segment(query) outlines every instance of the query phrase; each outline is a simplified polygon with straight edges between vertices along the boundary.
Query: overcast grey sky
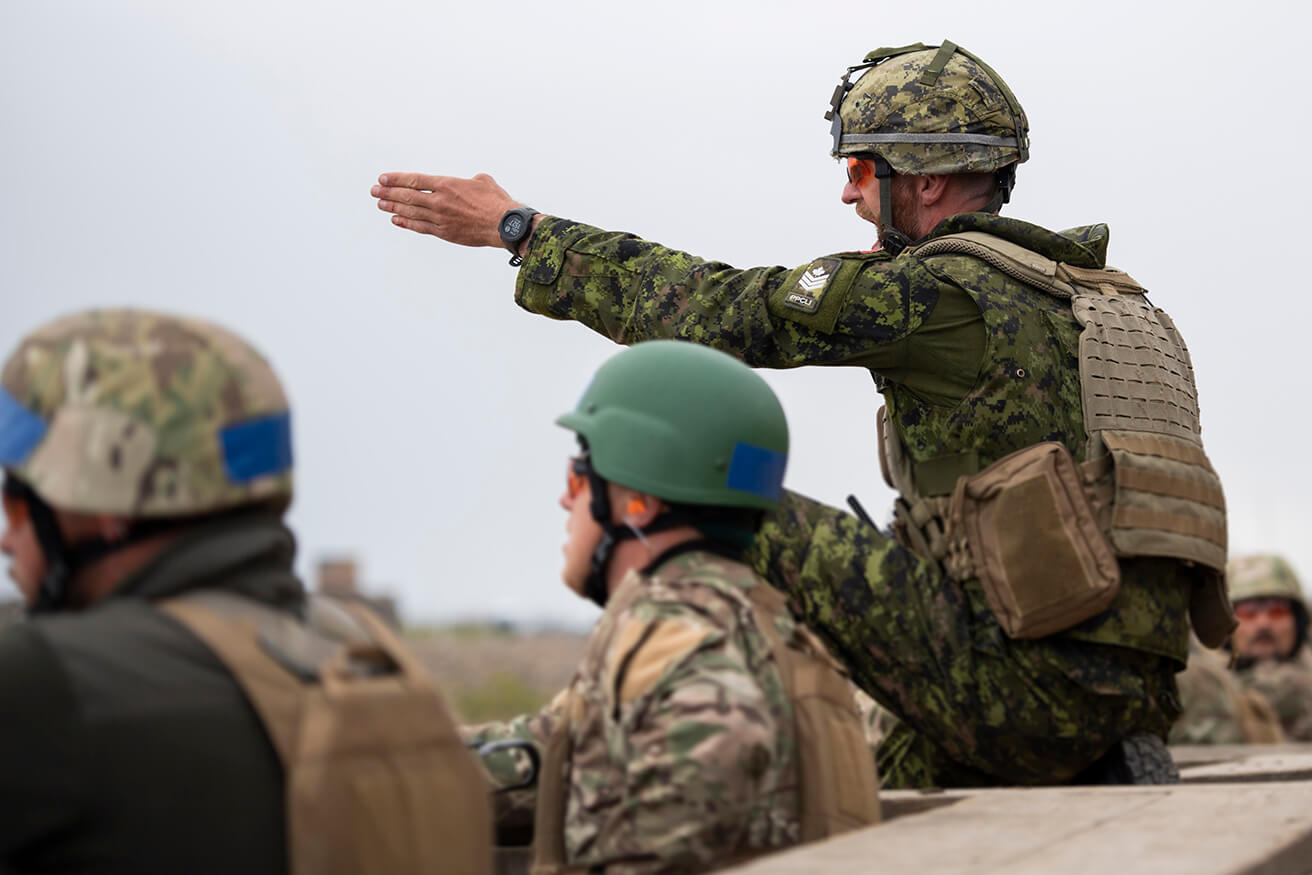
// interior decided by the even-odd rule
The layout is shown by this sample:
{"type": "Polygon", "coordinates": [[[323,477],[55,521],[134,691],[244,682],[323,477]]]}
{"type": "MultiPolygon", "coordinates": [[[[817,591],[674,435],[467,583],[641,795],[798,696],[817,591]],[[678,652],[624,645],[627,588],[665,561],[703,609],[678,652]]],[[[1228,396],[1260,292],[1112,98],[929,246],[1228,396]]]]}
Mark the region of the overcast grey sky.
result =
{"type": "MultiPolygon", "coordinates": [[[[460,248],[394,229],[367,194],[379,171],[490,172],[515,196],[543,211],[634,233],[740,266],[801,264],[825,253],[868,246],[874,231],[837,200],[845,171],[829,157],[824,109],[842,69],[876,46],[951,39],[985,58],[1012,86],[1032,122],[1032,151],[1007,214],[1059,228],[1105,220],[1112,226],[1110,262],[1131,272],[1173,316],[1191,347],[1200,388],[1206,446],[1227,487],[1232,552],[1283,551],[1307,583],[1312,575],[1312,507],[1305,355],[1312,312],[1298,218],[1309,197],[1309,70],[1296,41],[1312,22],[1305,3],[1249,2],[1218,15],[1198,3],[933,2],[924,4],[678,0],[660,2],[349,3],[8,0],[0,5],[0,291],[0,347],[7,352],[31,326],[93,304],[165,308],[218,320],[248,336],[273,360],[293,398],[298,477],[292,523],[302,542],[302,568],[326,553],[357,553],[367,579],[393,587],[412,620],[491,616],[587,623],[597,612],[558,584],[564,515],[556,505],[573,439],[550,422],[576,400],[592,370],[617,348],[583,328],[526,314],[512,303],[514,273],[501,250],[460,248]]],[[[865,371],[815,368],[765,374],[782,397],[794,431],[787,486],[837,504],[851,491],[882,521],[892,497],[876,471],[874,415],[880,401],[865,371]]]]}

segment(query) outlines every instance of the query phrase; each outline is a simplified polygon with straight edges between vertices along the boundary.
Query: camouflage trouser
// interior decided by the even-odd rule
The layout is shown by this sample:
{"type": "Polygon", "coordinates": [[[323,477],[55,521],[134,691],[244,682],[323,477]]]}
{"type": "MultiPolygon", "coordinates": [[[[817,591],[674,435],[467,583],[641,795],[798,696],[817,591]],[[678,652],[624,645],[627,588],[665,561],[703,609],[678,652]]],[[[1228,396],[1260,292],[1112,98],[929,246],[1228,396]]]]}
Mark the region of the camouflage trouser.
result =
{"type": "Polygon", "coordinates": [[[976,581],[957,583],[874,527],[845,513],[788,492],[779,511],[768,518],[749,556],[757,571],[787,593],[794,611],[827,640],[859,686],[902,719],[879,746],[879,764],[884,787],[908,787],[1062,783],[1071,780],[1121,739],[1137,731],[1164,736],[1178,713],[1172,661],[1146,653],[1058,636],[1032,641],[1008,639],[996,622],[976,581]]]}

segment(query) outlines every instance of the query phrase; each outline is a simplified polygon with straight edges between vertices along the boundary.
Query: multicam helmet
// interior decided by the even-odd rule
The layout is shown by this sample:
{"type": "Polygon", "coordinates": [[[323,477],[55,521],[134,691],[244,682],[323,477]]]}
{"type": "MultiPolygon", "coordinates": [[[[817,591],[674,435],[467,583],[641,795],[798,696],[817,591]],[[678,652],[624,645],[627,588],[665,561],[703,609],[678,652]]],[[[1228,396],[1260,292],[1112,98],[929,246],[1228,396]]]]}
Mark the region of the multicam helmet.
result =
{"type": "Polygon", "coordinates": [[[266,361],[237,335],[208,322],[127,309],[84,312],[49,323],[24,339],[0,372],[0,465],[53,508],[140,518],[200,515],[252,503],[286,503],[292,492],[289,406],[278,380],[266,361]]]}
{"type": "Polygon", "coordinates": [[[1253,555],[1234,559],[1227,564],[1226,574],[1232,603],[1247,599],[1276,597],[1289,599],[1306,610],[1307,604],[1302,588],[1291,566],[1283,558],[1273,555],[1253,555]]]}
{"type": "Polygon", "coordinates": [[[910,175],[930,175],[998,171],[999,192],[987,209],[994,212],[1009,199],[1016,165],[1028,159],[1028,122],[1022,108],[1002,78],[976,56],[945,40],[940,47],[929,47],[921,43],[895,48],[881,48],[868,53],[860,64],[849,67],[834,92],[826,119],[831,121],[833,157],[873,157],[881,188],[882,222],[886,230],[892,230],[890,177],[893,172],[910,175]],[[850,79],[857,71],[865,71],[854,84],[850,79]]]}

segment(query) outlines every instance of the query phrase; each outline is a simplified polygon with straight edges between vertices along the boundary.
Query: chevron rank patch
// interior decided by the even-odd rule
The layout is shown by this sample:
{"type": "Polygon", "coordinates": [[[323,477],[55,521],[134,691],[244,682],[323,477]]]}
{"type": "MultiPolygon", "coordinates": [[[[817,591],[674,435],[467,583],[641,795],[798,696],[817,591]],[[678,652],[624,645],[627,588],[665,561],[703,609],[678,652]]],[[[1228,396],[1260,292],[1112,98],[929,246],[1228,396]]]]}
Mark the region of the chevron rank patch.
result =
{"type": "Polygon", "coordinates": [[[818,310],[821,300],[831,281],[841,265],[841,260],[836,258],[822,258],[816,260],[806,269],[793,287],[784,297],[783,305],[812,315],[818,310]]]}

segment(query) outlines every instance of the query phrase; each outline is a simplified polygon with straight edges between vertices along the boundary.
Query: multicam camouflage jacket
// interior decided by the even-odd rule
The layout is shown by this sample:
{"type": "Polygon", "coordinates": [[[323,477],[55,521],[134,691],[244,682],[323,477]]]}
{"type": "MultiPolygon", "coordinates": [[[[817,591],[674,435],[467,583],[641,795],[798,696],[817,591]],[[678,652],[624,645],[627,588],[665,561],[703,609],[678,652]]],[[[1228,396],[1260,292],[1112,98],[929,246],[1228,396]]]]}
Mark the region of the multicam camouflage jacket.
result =
{"type": "MultiPolygon", "coordinates": [[[[798,842],[800,834],[794,714],[768,644],[756,626],[752,606],[744,594],[760,580],[745,566],[704,551],[675,554],[650,574],[632,574],[613,595],[588,644],[572,686],[538,714],[466,729],[466,740],[473,743],[510,738],[532,739],[541,749],[567,710],[573,749],[565,818],[565,852],[569,864],[615,872],[697,871],[730,858],[798,842]]],[[[521,781],[520,765],[509,755],[485,759],[494,782],[504,786],[521,781]]],[[[785,614],[775,621],[785,640],[790,640],[797,624],[785,614]]]]}
{"type": "Polygon", "coordinates": [[[1312,647],[1305,645],[1290,660],[1263,660],[1237,673],[1240,682],[1248,689],[1262,694],[1274,707],[1285,733],[1291,741],[1312,741],[1312,647]]]}
{"type": "MultiPolygon", "coordinates": [[[[684,339],[724,350],[757,367],[790,367],[813,364],[858,366],[870,370],[923,492],[931,496],[949,492],[959,475],[970,474],[1025,446],[1058,440],[1083,462],[1086,448],[1077,354],[1081,329],[1068,304],[1009,277],[981,259],[959,253],[922,258],[909,251],[895,257],[885,252],[842,252],[794,268],[768,267],[740,270],[624,234],[550,217],[539,224],[517,279],[516,300],[524,308],[553,318],[577,320],[620,344],[660,337],[684,339]]],[[[1062,635],[1095,643],[1129,647],[1185,664],[1188,645],[1187,611],[1193,580],[1180,562],[1122,562],[1122,588],[1109,609],[1062,635]]],[[[944,220],[928,238],[975,230],[1000,237],[1053,260],[1083,268],[1104,267],[1109,233],[1104,224],[1053,232],[1019,220],[971,212],[944,220]]],[[[837,641],[845,635],[811,618],[813,625],[837,641]]]]}
{"type": "Polygon", "coordinates": [[[1224,658],[1215,652],[1204,649],[1195,639],[1191,639],[1189,662],[1185,670],[1177,678],[1183,712],[1170,731],[1169,740],[1171,744],[1228,744],[1277,743],[1286,740],[1275,710],[1265,696],[1253,689],[1246,689],[1229,669],[1224,658]]]}

